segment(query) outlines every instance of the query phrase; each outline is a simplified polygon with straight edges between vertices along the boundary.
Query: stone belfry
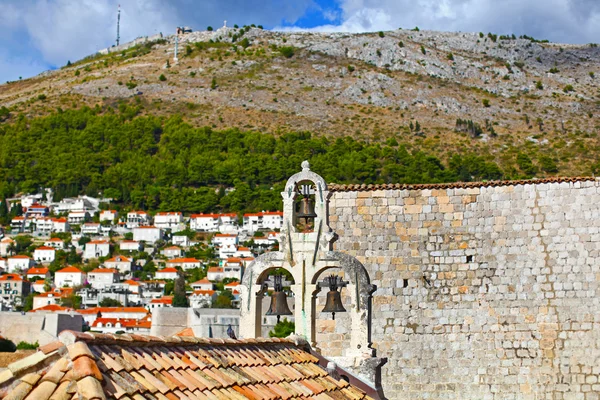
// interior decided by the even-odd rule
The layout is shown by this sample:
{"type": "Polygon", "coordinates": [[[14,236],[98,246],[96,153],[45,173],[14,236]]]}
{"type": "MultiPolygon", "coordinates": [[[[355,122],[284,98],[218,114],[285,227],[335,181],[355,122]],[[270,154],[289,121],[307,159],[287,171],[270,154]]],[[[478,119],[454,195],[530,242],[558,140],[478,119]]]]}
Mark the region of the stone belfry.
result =
{"type": "Polygon", "coordinates": [[[326,181],[311,170],[308,161],[303,161],[301,171],[289,178],[283,192],[283,226],[279,240],[279,250],[262,254],[246,268],[240,288],[241,306],[240,335],[244,338],[261,337],[261,325],[266,310],[262,310],[262,300],[266,293],[265,282],[273,270],[279,268],[287,270],[292,276],[294,281],[290,288],[293,293],[288,299],[293,305],[296,334],[304,337],[317,352],[320,344],[316,342],[316,317],[324,316],[316,306],[316,298],[321,289],[327,290],[327,285],[321,282],[332,274],[342,275],[347,281],[344,290],[350,301],[343,304],[349,315],[350,346],[344,350],[341,357],[332,358],[337,364],[354,372],[374,386],[378,386],[377,371],[385,361],[376,357],[371,341],[371,297],[376,288],[372,283],[364,266],[355,257],[332,250],[337,236],[329,226],[328,215],[329,193],[326,181]],[[315,206],[310,219],[302,218],[301,208],[309,202],[315,206]]]}

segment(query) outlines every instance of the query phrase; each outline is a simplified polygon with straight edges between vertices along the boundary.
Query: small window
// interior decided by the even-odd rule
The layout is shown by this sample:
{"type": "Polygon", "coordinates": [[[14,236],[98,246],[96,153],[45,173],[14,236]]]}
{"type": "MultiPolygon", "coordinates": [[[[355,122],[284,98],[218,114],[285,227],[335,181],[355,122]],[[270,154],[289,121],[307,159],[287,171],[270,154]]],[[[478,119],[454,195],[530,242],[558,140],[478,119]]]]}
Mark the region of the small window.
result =
{"type": "Polygon", "coordinates": [[[473,262],[473,255],[467,255],[466,258],[466,262],[469,263],[473,262]]]}

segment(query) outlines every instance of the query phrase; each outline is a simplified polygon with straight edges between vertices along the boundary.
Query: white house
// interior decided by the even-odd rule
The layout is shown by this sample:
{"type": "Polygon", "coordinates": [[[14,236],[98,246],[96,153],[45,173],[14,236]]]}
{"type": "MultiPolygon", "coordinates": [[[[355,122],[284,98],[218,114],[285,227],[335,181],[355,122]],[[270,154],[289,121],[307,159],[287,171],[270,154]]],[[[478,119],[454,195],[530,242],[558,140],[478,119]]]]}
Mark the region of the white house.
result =
{"type": "Polygon", "coordinates": [[[69,224],[81,224],[89,220],[90,218],[88,211],[82,210],[78,210],[76,211],[71,211],[68,215],[68,216],[67,220],[69,224]]]}
{"type": "Polygon", "coordinates": [[[101,224],[97,223],[85,223],[81,225],[81,233],[85,235],[96,235],[100,234],[101,224]]]}
{"type": "Polygon", "coordinates": [[[238,235],[236,234],[221,234],[219,233],[214,236],[212,240],[212,243],[217,246],[232,245],[237,246],[238,240],[238,235]]]}
{"type": "Polygon", "coordinates": [[[277,229],[281,229],[283,222],[283,212],[277,211],[264,211],[257,213],[252,213],[244,214],[243,221],[243,229],[250,232],[253,232],[260,229],[268,229],[272,230],[277,229]]]}
{"type": "Polygon", "coordinates": [[[223,214],[219,214],[220,222],[219,230],[222,232],[233,232],[237,231],[238,225],[238,218],[237,214],[233,213],[225,213],[223,214]]]}
{"type": "Polygon", "coordinates": [[[148,305],[150,312],[153,312],[156,308],[172,307],[172,303],[173,297],[171,296],[165,296],[156,299],[152,299],[148,305]]]}
{"type": "Polygon", "coordinates": [[[93,307],[76,311],[83,316],[84,321],[90,326],[92,325],[94,321],[98,318],[98,314],[100,314],[102,318],[112,318],[131,319],[142,320],[148,316],[148,310],[142,307],[93,307]]]}
{"type": "Polygon", "coordinates": [[[113,222],[118,218],[118,212],[115,210],[104,210],[100,212],[99,216],[99,220],[100,222],[107,221],[112,223],[113,222]]]}
{"type": "Polygon", "coordinates": [[[238,247],[235,252],[233,257],[244,258],[254,257],[254,255],[250,249],[246,247],[238,247]]]}
{"type": "Polygon", "coordinates": [[[162,238],[162,233],[161,229],[154,226],[141,226],[133,228],[133,240],[138,241],[143,241],[150,244],[154,243],[162,238]]]}
{"type": "Polygon", "coordinates": [[[90,326],[93,330],[108,334],[113,334],[119,332],[123,332],[130,334],[146,335],[150,334],[151,322],[151,318],[139,319],[106,318],[102,317],[94,320],[90,326]]]}
{"type": "Polygon", "coordinates": [[[175,280],[178,276],[179,273],[177,269],[170,267],[168,267],[161,270],[157,271],[155,275],[156,279],[167,280],[175,280]]]}
{"type": "Polygon", "coordinates": [[[242,277],[244,264],[241,258],[228,258],[226,262],[223,267],[223,279],[228,278],[232,278],[236,279],[240,281],[242,277]]]}
{"type": "Polygon", "coordinates": [[[71,288],[56,287],[56,288],[49,292],[42,293],[38,295],[34,296],[32,309],[38,309],[50,305],[60,304],[61,300],[68,297],[73,294],[73,289],[71,288]]]}
{"type": "Polygon", "coordinates": [[[70,230],[70,226],[67,218],[54,218],[52,219],[53,225],[53,231],[56,232],[69,232],[70,230]]]}
{"type": "Polygon", "coordinates": [[[224,276],[224,271],[222,267],[212,267],[208,269],[207,276],[208,280],[213,281],[219,281],[223,280],[224,276]]]}
{"type": "Polygon", "coordinates": [[[225,259],[234,255],[237,249],[238,237],[236,234],[217,234],[212,238],[212,243],[219,248],[219,258],[225,259]]]}
{"type": "Polygon", "coordinates": [[[70,266],[55,272],[54,282],[56,287],[62,287],[66,286],[70,287],[74,287],[83,285],[86,279],[86,274],[82,271],[75,267],[70,266]]]}
{"type": "Polygon", "coordinates": [[[11,273],[18,270],[25,271],[35,264],[33,259],[27,256],[23,255],[17,255],[7,258],[7,272],[11,273]]]}
{"type": "Polygon", "coordinates": [[[115,269],[123,274],[127,274],[131,272],[132,265],[133,259],[121,255],[117,255],[109,259],[104,262],[104,267],[111,269],[115,269]]]}
{"type": "Polygon", "coordinates": [[[11,221],[11,228],[13,231],[17,231],[21,232],[27,228],[29,227],[29,220],[26,221],[25,217],[21,216],[16,216],[18,217],[13,217],[11,221]]]}
{"type": "Polygon", "coordinates": [[[54,231],[54,226],[53,219],[49,217],[38,217],[34,219],[32,218],[31,220],[35,227],[35,231],[39,233],[44,235],[48,235],[54,231]]]}
{"type": "Polygon", "coordinates": [[[65,248],[65,244],[63,240],[59,238],[53,238],[49,239],[44,242],[44,246],[49,247],[51,247],[58,250],[63,249],[65,248]]]}
{"type": "Polygon", "coordinates": [[[1,257],[5,257],[9,255],[10,250],[11,246],[16,245],[16,242],[12,239],[8,237],[5,237],[0,240],[0,255],[1,257]]]}
{"type": "Polygon", "coordinates": [[[26,215],[29,217],[44,217],[49,215],[49,208],[46,206],[42,205],[38,203],[35,203],[28,207],[27,206],[26,215]]]}
{"type": "Polygon", "coordinates": [[[177,259],[173,259],[166,262],[166,266],[172,268],[174,268],[178,266],[182,268],[183,270],[187,270],[201,267],[201,261],[194,258],[175,258],[177,259]]]}
{"type": "Polygon", "coordinates": [[[142,247],[140,242],[133,240],[122,240],[119,244],[120,250],[123,251],[140,251],[142,247]]]}
{"type": "Polygon", "coordinates": [[[211,306],[212,302],[216,299],[217,295],[216,291],[212,290],[196,290],[188,297],[189,303],[191,308],[207,308],[211,306]]]}
{"type": "Polygon", "coordinates": [[[173,231],[179,231],[185,228],[181,225],[183,224],[183,217],[181,212],[158,212],[154,217],[154,226],[163,229],[170,229],[173,231]]]}
{"type": "Polygon", "coordinates": [[[175,258],[181,257],[182,255],[182,250],[180,247],[176,246],[171,246],[162,250],[161,253],[166,257],[170,259],[175,258]]]}
{"type": "Polygon", "coordinates": [[[42,279],[38,279],[40,280],[32,281],[31,283],[31,287],[32,291],[39,293],[42,293],[46,290],[44,290],[46,283],[46,281],[42,279]]]}
{"type": "Polygon", "coordinates": [[[102,240],[93,240],[85,244],[85,249],[83,258],[88,259],[94,258],[105,257],[110,254],[110,245],[108,241],[102,240]]]}
{"type": "Polygon", "coordinates": [[[171,239],[172,244],[178,246],[184,247],[188,247],[192,244],[190,240],[187,236],[183,235],[173,235],[171,239]]]}
{"type": "Polygon", "coordinates": [[[0,256],[0,273],[1,273],[7,270],[7,260],[5,258],[1,258],[0,256]]]}
{"type": "Polygon", "coordinates": [[[227,290],[232,291],[237,290],[238,286],[240,286],[240,282],[231,282],[229,283],[224,285],[224,289],[227,290]]]}
{"type": "Polygon", "coordinates": [[[145,226],[150,224],[150,216],[146,212],[142,211],[132,211],[127,213],[127,217],[126,226],[129,230],[140,226],[145,226]]]}
{"type": "Polygon", "coordinates": [[[218,232],[221,222],[219,214],[204,214],[192,214],[190,217],[190,229],[192,230],[204,232],[218,232]]]}
{"type": "Polygon", "coordinates": [[[38,278],[45,279],[50,278],[51,275],[49,269],[44,267],[34,267],[29,269],[28,269],[26,273],[26,279],[30,281],[36,277],[40,277],[38,278]]]}
{"type": "Polygon", "coordinates": [[[205,277],[205,278],[190,284],[191,288],[194,290],[213,290],[214,286],[212,282],[205,277]]]}
{"type": "Polygon", "coordinates": [[[88,273],[87,279],[93,288],[98,289],[103,289],[108,286],[110,286],[120,281],[119,271],[113,268],[96,268],[88,273]]]}
{"type": "Polygon", "coordinates": [[[35,249],[33,255],[34,260],[38,262],[45,263],[50,263],[54,261],[55,259],[56,253],[56,249],[53,247],[46,246],[42,246],[35,249]]]}

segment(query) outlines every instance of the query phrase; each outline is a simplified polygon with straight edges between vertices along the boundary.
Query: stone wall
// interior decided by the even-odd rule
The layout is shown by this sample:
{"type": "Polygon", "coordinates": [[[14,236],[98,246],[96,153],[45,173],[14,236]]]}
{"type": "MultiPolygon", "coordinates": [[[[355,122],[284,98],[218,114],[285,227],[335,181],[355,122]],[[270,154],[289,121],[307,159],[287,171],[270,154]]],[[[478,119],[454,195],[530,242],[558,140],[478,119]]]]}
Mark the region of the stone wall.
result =
{"type": "Polygon", "coordinates": [[[59,333],[64,330],[82,331],[83,319],[80,314],[58,313],[46,313],[40,312],[23,314],[15,312],[0,312],[0,334],[16,344],[22,341],[30,343],[38,342],[40,346],[44,345],[57,340],[59,333]]]}
{"type": "MultiPolygon", "coordinates": [[[[367,267],[372,281],[378,288],[373,297],[372,342],[379,356],[389,358],[382,371],[384,394],[391,399],[600,399],[600,289],[600,180],[562,181],[541,183],[499,184],[495,186],[453,185],[431,189],[425,186],[410,190],[371,190],[345,191],[343,187],[332,187],[333,194],[330,201],[330,224],[339,237],[334,249],[357,257],[367,267]]],[[[347,323],[336,315],[335,323],[320,317],[318,324],[318,343],[325,355],[339,355],[348,342],[347,323]]]]}

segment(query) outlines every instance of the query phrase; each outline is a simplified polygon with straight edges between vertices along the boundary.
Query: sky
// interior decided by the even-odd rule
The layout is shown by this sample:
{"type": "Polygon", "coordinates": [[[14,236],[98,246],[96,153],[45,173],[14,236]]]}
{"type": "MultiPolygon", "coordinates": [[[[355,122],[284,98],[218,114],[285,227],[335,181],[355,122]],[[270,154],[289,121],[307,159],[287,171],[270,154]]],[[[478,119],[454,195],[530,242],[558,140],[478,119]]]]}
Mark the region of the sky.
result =
{"type": "Polygon", "coordinates": [[[189,26],[196,30],[222,26],[224,19],[230,25],[261,24],[267,29],[359,32],[415,28],[434,30],[526,35],[561,43],[591,43],[600,41],[600,0],[0,0],[0,83],[33,76],[46,70],[61,67],[69,61],[75,61],[115,43],[117,7],[121,3],[121,43],[143,36],[157,33],[172,34],[177,26],[189,26]]]}

